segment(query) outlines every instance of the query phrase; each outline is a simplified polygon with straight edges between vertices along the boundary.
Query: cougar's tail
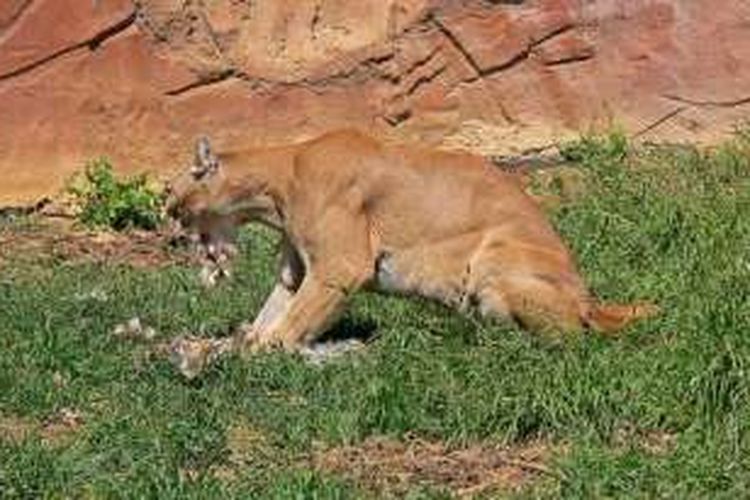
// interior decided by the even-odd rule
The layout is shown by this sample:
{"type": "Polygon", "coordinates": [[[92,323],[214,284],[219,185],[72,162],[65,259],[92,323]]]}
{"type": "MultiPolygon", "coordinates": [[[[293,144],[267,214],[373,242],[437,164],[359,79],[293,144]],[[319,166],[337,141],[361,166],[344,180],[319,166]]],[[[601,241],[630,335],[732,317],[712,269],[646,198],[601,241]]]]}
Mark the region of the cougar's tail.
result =
{"type": "Polygon", "coordinates": [[[585,319],[588,326],[597,332],[608,335],[614,334],[626,326],[633,321],[640,319],[654,316],[660,313],[660,309],[657,305],[644,303],[642,304],[623,305],[619,304],[592,304],[585,319]]]}

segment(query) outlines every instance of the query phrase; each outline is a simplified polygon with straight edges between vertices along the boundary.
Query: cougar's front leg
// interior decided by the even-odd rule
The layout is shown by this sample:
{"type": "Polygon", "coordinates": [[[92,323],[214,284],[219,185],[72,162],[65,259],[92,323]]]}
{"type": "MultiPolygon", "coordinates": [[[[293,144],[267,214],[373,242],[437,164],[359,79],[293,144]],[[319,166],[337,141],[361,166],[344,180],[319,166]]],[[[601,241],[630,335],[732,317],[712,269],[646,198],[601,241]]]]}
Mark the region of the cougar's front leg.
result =
{"type": "Polygon", "coordinates": [[[280,347],[286,350],[293,350],[299,346],[311,341],[318,336],[337,319],[349,294],[343,287],[325,283],[313,276],[307,276],[304,281],[299,291],[292,297],[284,314],[276,321],[259,331],[244,344],[252,351],[274,347],[280,347]]]}
{"type": "Polygon", "coordinates": [[[251,332],[261,332],[285,313],[295,292],[281,282],[277,282],[272,291],[267,298],[264,304],[251,324],[246,327],[247,333],[251,332]]]}
{"type": "Polygon", "coordinates": [[[304,265],[298,253],[285,235],[281,243],[281,253],[279,275],[277,282],[260,310],[251,324],[241,327],[240,332],[242,338],[247,339],[258,337],[277,320],[285,314],[293,296],[299,288],[304,277],[304,265]]]}
{"type": "Polygon", "coordinates": [[[327,230],[320,232],[321,237],[308,242],[309,246],[305,251],[305,275],[299,288],[287,302],[281,315],[276,317],[269,323],[264,322],[261,328],[247,333],[241,347],[250,352],[260,349],[278,346],[290,351],[313,340],[325,331],[342,311],[347,298],[371,277],[372,267],[367,221],[363,215],[354,215],[343,209],[329,209],[328,214],[318,222],[327,230]]]}

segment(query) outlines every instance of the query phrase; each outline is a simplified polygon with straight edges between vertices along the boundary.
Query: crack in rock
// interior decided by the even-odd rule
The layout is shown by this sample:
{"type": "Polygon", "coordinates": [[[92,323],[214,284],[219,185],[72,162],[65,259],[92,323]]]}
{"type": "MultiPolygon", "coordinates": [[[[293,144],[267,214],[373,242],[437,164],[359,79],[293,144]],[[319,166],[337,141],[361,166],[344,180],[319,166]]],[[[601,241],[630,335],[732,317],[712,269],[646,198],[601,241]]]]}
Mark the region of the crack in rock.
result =
{"type": "Polygon", "coordinates": [[[2,74],[0,74],[0,82],[5,81],[22,76],[73,52],[83,49],[87,49],[91,51],[95,51],[105,42],[123,32],[135,23],[137,16],[137,11],[134,10],[125,18],[116,23],[105,28],[88,39],[84,40],[57,50],[47,55],[2,74]]]}
{"type": "MultiPolygon", "coordinates": [[[[464,81],[469,83],[488,76],[508,70],[528,59],[532,53],[534,49],[547,42],[576,28],[576,24],[571,22],[558,27],[538,38],[530,40],[528,44],[521,50],[514,54],[505,61],[501,63],[487,67],[482,67],[473,56],[470,51],[449,28],[442,23],[435,15],[431,14],[428,19],[462,55],[466,61],[476,74],[464,81]]],[[[547,65],[551,66],[583,61],[593,57],[593,53],[586,53],[566,58],[547,65]]]]}
{"type": "MultiPolygon", "coordinates": [[[[307,88],[313,90],[332,85],[345,84],[359,78],[378,78],[394,85],[402,84],[404,80],[424,67],[430,65],[441,50],[440,45],[421,58],[410,63],[409,67],[394,73],[380,66],[396,57],[392,52],[367,58],[337,72],[317,78],[307,77],[292,81],[276,80],[250,75],[233,65],[224,65],[225,69],[197,76],[196,80],[174,89],[166,91],[164,95],[172,97],[182,96],[193,91],[234,79],[251,84],[255,90],[259,88],[271,91],[278,88],[307,88]]],[[[472,55],[470,51],[448,27],[443,24],[434,11],[428,11],[426,15],[403,30],[396,38],[418,26],[423,29],[438,30],[462,56],[475,74],[463,81],[467,83],[508,69],[528,59],[536,47],[575,28],[575,23],[568,23],[554,29],[540,37],[532,38],[528,44],[501,64],[483,68],[472,55]]],[[[395,98],[407,97],[415,93],[421,86],[428,84],[448,69],[446,64],[428,74],[419,77],[407,87],[397,94],[395,98]]],[[[582,61],[594,57],[590,52],[551,62],[549,65],[559,65],[582,61]]],[[[409,113],[402,113],[397,120],[399,123],[409,117],[409,113]]],[[[320,12],[316,12],[313,18],[313,25],[319,22],[320,12]]]]}
{"type": "Polygon", "coordinates": [[[482,69],[479,74],[479,77],[485,77],[506,71],[527,60],[531,55],[534,49],[547,42],[576,28],[575,23],[568,23],[553,30],[539,38],[531,40],[524,48],[504,62],[493,66],[482,69]]]}
{"type": "Polygon", "coordinates": [[[567,57],[556,59],[551,61],[545,62],[545,66],[551,67],[567,65],[576,63],[583,62],[593,59],[595,55],[593,51],[583,52],[585,53],[575,54],[567,57]]]}
{"type": "Polygon", "coordinates": [[[419,88],[430,83],[440,76],[447,68],[447,65],[443,65],[438,68],[432,72],[421,76],[414,81],[405,92],[404,96],[410,96],[414,94],[419,88]]]}
{"type": "Polygon", "coordinates": [[[359,77],[384,77],[378,66],[394,58],[393,52],[369,57],[348,68],[335,73],[318,78],[311,78],[307,77],[292,81],[274,80],[250,75],[234,67],[230,67],[217,73],[201,76],[195,81],[178,88],[164,92],[167,96],[174,97],[183,95],[195,90],[224,82],[231,79],[235,79],[252,85],[254,89],[262,88],[266,90],[272,90],[276,88],[303,88],[316,89],[346,82],[359,77]]]}
{"type": "Polygon", "coordinates": [[[389,115],[390,114],[383,114],[380,116],[386,123],[392,127],[396,127],[402,123],[410,119],[413,115],[413,111],[410,109],[406,109],[398,113],[389,115]]]}
{"type": "Polygon", "coordinates": [[[687,110],[689,108],[686,106],[681,106],[669,112],[655,120],[651,123],[639,131],[633,134],[632,138],[636,139],[648,133],[687,110]]]}
{"type": "Polygon", "coordinates": [[[482,69],[471,53],[460,41],[453,32],[448,29],[432,12],[428,18],[429,22],[433,24],[437,28],[440,33],[442,33],[449,42],[464,58],[467,63],[475,72],[478,78],[482,76],[482,69]]]}
{"type": "Polygon", "coordinates": [[[395,84],[399,84],[405,78],[410,76],[420,69],[430,64],[441,50],[439,46],[429,52],[426,56],[415,61],[406,69],[393,77],[390,81],[395,84]]]}
{"type": "Polygon", "coordinates": [[[742,106],[750,104],[750,96],[733,100],[701,100],[686,98],[678,95],[670,94],[662,94],[662,98],[672,101],[697,107],[708,107],[729,108],[742,106]]]}
{"type": "Polygon", "coordinates": [[[318,31],[319,25],[322,19],[322,3],[316,3],[313,15],[310,24],[310,28],[311,38],[315,41],[318,37],[318,31]]]}
{"type": "Polygon", "coordinates": [[[232,68],[214,74],[205,76],[175,89],[164,92],[164,95],[173,97],[181,95],[203,87],[214,85],[234,78],[238,78],[238,72],[232,68]]]}
{"type": "Polygon", "coordinates": [[[26,2],[19,7],[6,21],[5,23],[0,23],[0,33],[1,33],[10,29],[17,23],[30,8],[35,1],[36,0],[26,0],[26,2]]]}

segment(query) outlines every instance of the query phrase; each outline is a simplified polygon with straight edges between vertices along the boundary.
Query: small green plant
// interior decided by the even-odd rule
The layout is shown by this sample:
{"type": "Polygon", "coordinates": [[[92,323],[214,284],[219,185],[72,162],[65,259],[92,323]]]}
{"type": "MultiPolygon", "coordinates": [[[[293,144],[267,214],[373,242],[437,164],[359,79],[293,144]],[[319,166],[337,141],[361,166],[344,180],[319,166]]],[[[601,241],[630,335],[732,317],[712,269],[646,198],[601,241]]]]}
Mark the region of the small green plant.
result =
{"type": "Polygon", "coordinates": [[[69,184],[67,190],[73,197],[78,207],[78,219],[85,225],[91,227],[108,227],[119,231],[130,228],[155,229],[161,221],[162,198],[159,190],[151,185],[145,174],[119,180],[115,175],[111,164],[105,157],[88,162],[83,172],[75,175],[69,184]]]}
{"type": "Polygon", "coordinates": [[[577,140],[564,144],[559,148],[562,155],[566,160],[578,163],[590,163],[606,161],[621,161],[627,156],[629,147],[627,137],[622,131],[614,130],[606,134],[592,134],[586,135],[577,140]]]}

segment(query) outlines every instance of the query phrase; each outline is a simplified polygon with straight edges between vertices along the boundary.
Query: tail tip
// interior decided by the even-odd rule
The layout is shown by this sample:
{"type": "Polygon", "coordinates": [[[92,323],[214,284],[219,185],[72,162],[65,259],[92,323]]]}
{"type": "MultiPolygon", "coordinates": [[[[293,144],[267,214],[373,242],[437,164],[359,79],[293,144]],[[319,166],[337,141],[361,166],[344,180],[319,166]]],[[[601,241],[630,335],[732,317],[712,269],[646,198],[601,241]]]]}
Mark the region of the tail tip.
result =
{"type": "Polygon", "coordinates": [[[658,305],[651,303],[638,303],[630,305],[620,305],[616,304],[610,305],[599,304],[594,306],[590,311],[587,318],[587,322],[590,327],[599,332],[607,334],[613,334],[624,328],[633,321],[653,317],[659,315],[662,310],[658,305]]]}

